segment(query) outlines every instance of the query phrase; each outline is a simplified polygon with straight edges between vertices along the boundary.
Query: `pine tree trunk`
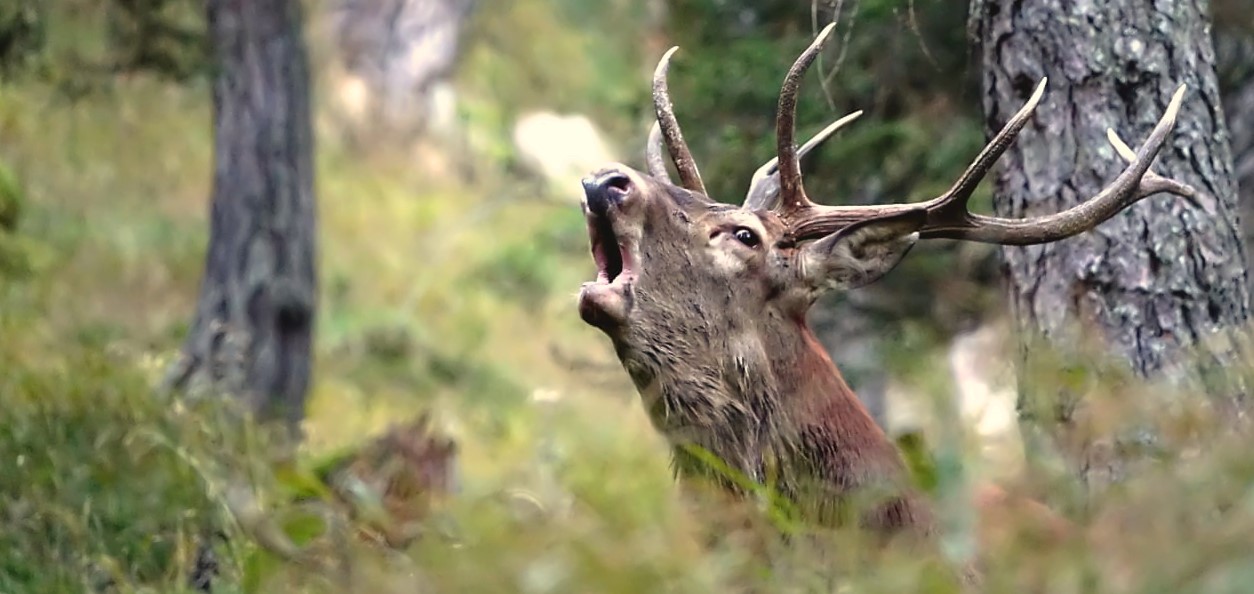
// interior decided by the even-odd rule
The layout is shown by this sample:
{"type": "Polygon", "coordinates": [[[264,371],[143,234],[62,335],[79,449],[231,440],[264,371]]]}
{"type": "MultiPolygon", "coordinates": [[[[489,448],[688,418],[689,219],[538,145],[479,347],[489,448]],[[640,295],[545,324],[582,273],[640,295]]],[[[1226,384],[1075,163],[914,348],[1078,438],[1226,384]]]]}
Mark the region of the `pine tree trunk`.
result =
{"type": "Polygon", "coordinates": [[[334,0],[327,5],[334,25],[338,56],[348,71],[364,81],[369,90],[367,114],[368,120],[363,122],[363,139],[368,143],[389,145],[408,142],[427,132],[436,113],[435,94],[440,82],[449,77],[457,59],[462,40],[462,30],[474,7],[475,0],[334,0]]]}
{"type": "Polygon", "coordinates": [[[218,67],[213,86],[215,146],[210,242],[195,319],[167,384],[174,389],[196,388],[240,397],[260,420],[283,420],[294,430],[302,420],[311,364],[311,343],[316,304],[315,225],[309,71],[298,0],[207,0],[207,16],[218,67]]]}
{"type": "MultiPolygon", "coordinates": [[[[1182,350],[1216,331],[1237,326],[1248,316],[1248,291],[1228,133],[1222,119],[1206,0],[1180,2],[1117,0],[973,0],[970,31],[980,45],[986,130],[994,133],[1025,102],[1038,80],[1048,75],[1050,86],[1035,116],[1003,158],[995,180],[995,210],[999,216],[1022,217],[1058,212],[1093,196],[1125,167],[1104,136],[1110,127],[1132,146],[1142,143],[1180,83],[1189,87],[1176,127],[1152,168],[1159,173],[1195,185],[1213,207],[1209,213],[1167,194],[1147,199],[1088,233],[1055,244],[1002,250],[1010,301],[1026,345],[1040,338],[1052,347],[1069,350],[1081,335],[1095,335],[1108,351],[1120,356],[1142,377],[1175,378],[1194,370],[1182,350]]],[[[1021,381],[1020,409],[1029,446],[1036,427],[1062,441],[1081,402],[1079,394],[1033,386],[1021,381]]],[[[1074,470],[1092,486],[1121,478],[1127,462],[1088,441],[1068,454],[1074,470]]],[[[1235,355],[1224,346],[1205,353],[1220,367],[1235,355]]],[[[1020,362],[1021,379],[1040,355],[1024,347],[1020,362]]],[[[1237,390],[1229,384],[1217,397],[1238,398],[1237,390]]]]}

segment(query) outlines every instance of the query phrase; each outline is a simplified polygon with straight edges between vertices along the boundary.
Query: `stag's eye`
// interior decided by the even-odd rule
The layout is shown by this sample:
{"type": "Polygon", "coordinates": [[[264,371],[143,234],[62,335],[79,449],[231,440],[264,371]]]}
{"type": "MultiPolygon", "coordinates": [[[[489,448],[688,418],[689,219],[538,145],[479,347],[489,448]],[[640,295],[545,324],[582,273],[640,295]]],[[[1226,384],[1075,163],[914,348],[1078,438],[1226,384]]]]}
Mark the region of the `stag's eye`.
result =
{"type": "Polygon", "coordinates": [[[739,227],[734,230],[734,237],[743,244],[751,248],[757,247],[761,243],[757,234],[751,229],[744,227],[739,227]]]}

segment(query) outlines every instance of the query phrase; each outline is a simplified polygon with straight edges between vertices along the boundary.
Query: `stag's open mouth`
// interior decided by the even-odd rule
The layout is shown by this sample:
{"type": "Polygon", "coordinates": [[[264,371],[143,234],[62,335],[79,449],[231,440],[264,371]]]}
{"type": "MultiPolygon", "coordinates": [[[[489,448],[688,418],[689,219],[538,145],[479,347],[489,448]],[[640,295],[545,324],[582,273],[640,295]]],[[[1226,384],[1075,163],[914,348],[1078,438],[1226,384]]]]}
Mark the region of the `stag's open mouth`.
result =
{"type": "Polygon", "coordinates": [[[624,213],[632,209],[632,202],[638,199],[638,192],[631,176],[619,169],[609,168],[584,179],[585,197],[583,204],[592,255],[597,269],[595,280],[584,283],[580,291],[579,310],[585,321],[608,332],[620,327],[625,323],[632,308],[634,279],[637,271],[637,242],[624,213]]]}
{"type": "Polygon", "coordinates": [[[631,252],[616,234],[608,217],[602,216],[591,216],[588,220],[588,228],[593,258],[597,267],[596,284],[612,284],[620,278],[628,278],[633,271],[631,252]]]}
{"type": "Polygon", "coordinates": [[[596,280],[584,283],[580,291],[579,308],[581,316],[586,322],[607,332],[612,332],[626,321],[632,306],[632,280],[635,274],[634,266],[635,260],[631,243],[615,231],[609,216],[590,213],[587,222],[592,255],[597,268],[596,280]]]}

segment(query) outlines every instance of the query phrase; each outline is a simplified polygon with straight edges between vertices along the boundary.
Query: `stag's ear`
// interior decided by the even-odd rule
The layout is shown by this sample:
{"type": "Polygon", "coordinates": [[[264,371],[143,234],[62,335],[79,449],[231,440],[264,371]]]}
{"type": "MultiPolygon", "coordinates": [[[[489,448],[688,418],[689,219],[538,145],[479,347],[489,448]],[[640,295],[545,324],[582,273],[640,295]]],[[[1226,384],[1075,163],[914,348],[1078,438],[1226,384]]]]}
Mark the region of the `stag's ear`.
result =
{"type": "Polygon", "coordinates": [[[859,287],[875,281],[894,268],[910,250],[918,239],[918,231],[926,221],[926,211],[919,209],[858,222],[803,247],[801,254],[801,269],[805,282],[815,290],[834,289],[845,290],[859,287]]]}

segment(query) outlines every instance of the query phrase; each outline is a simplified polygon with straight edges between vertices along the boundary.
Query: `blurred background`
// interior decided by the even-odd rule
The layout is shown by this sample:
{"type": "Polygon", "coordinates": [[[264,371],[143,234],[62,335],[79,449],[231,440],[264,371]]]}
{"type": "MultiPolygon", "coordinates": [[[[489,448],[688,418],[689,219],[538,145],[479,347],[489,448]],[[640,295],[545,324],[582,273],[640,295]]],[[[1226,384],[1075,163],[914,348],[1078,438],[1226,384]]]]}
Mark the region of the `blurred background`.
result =
{"type": "MultiPolygon", "coordinates": [[[[669,46],[680,45],[669,76],[677,114],[714,199],[740,202],[754,169],[774,155],[773,116],[782,74],[823,24],[838,16],[839,28],[802,92],[797,126],[804,137],[853,109],[867,113],[807,161],[806,186],[817,200],[839,205],[915,199],[943,192],[984,144],[977,59],[968,45],[966,5],[940,0],[604,0],[326,0],[306,2],[304,30],[312,66],[320,288],[312,383],[301,455],[313,460],[356,447],[425,411],[456,444],[460,526],[496,554],[497,571],[483,572],[475,560],[439,552],[441,591],[551,591],[545,585],[585,571],[607,578],[589,591],[648,591],[661,582],[714,590],[737,560],[696,553],[671,490],[666,448],[638,407],[635,392],[603,335],[581,322],[574,306],[579,284],[595,275],[579,206],[579,177],[608,160],[643,166],[644,139],[653,115],[648,77],[669,46]],[[583,509],[563,516],[562,529],[521,529],[493,514],[553,514],[578,500],[583,509]]],[[[216,504],[198,489],[150,494],[186,478],[213,483],[185,449],[219,443],[218,428],[187,429],[186,420],[133,394],[160,380],[190,327],[205,260],[213,163],[212,74],[202,5],[191,0],[5,0],[0,3],[0,353],[0,411],[42,404],[2,431],[6,466],[30,469],[43,454],[43,474],[8,473],[11,516],[56,536],[39,546],[13,540],[8,547],[34,556],[89,551],[64,566],[149,579],[176,574],[162,560],[191,558],[183,539],[216,504]],[[99,420],[156,423],[148,441],[99,420]],[[174,447],[168,437],[202,430],[203,444],[174,447]],[[57,470],[89,459],[118,461],[69,474],[57,470]],[[106,489],[141,475],[153,478],[120,491],[106,489]],[[109,532],[93,522],[131,527],[109,532]]],[[[812,325],[855,389],[890,433],[932,430],[938,401],[956,403],[974,434],[975,473],[1013,473],[1017,459],[1009,338],[995,249],[988,246],[929,242],[879,284],[826,299],[812,310],[812,325]]],[[[1214,0],[1215,45],[1245,214],[1254,206],[1254,28],[1246,0],[1214,0]]],[[[67,568],[57,583],[76,591],[85,573],[67,568]]],[[[0,570],[21,576],[24,563],[12,555],[0,570]]],[[[988,187],[983,187],[972,207],[988,213],[988,187]]]]}

